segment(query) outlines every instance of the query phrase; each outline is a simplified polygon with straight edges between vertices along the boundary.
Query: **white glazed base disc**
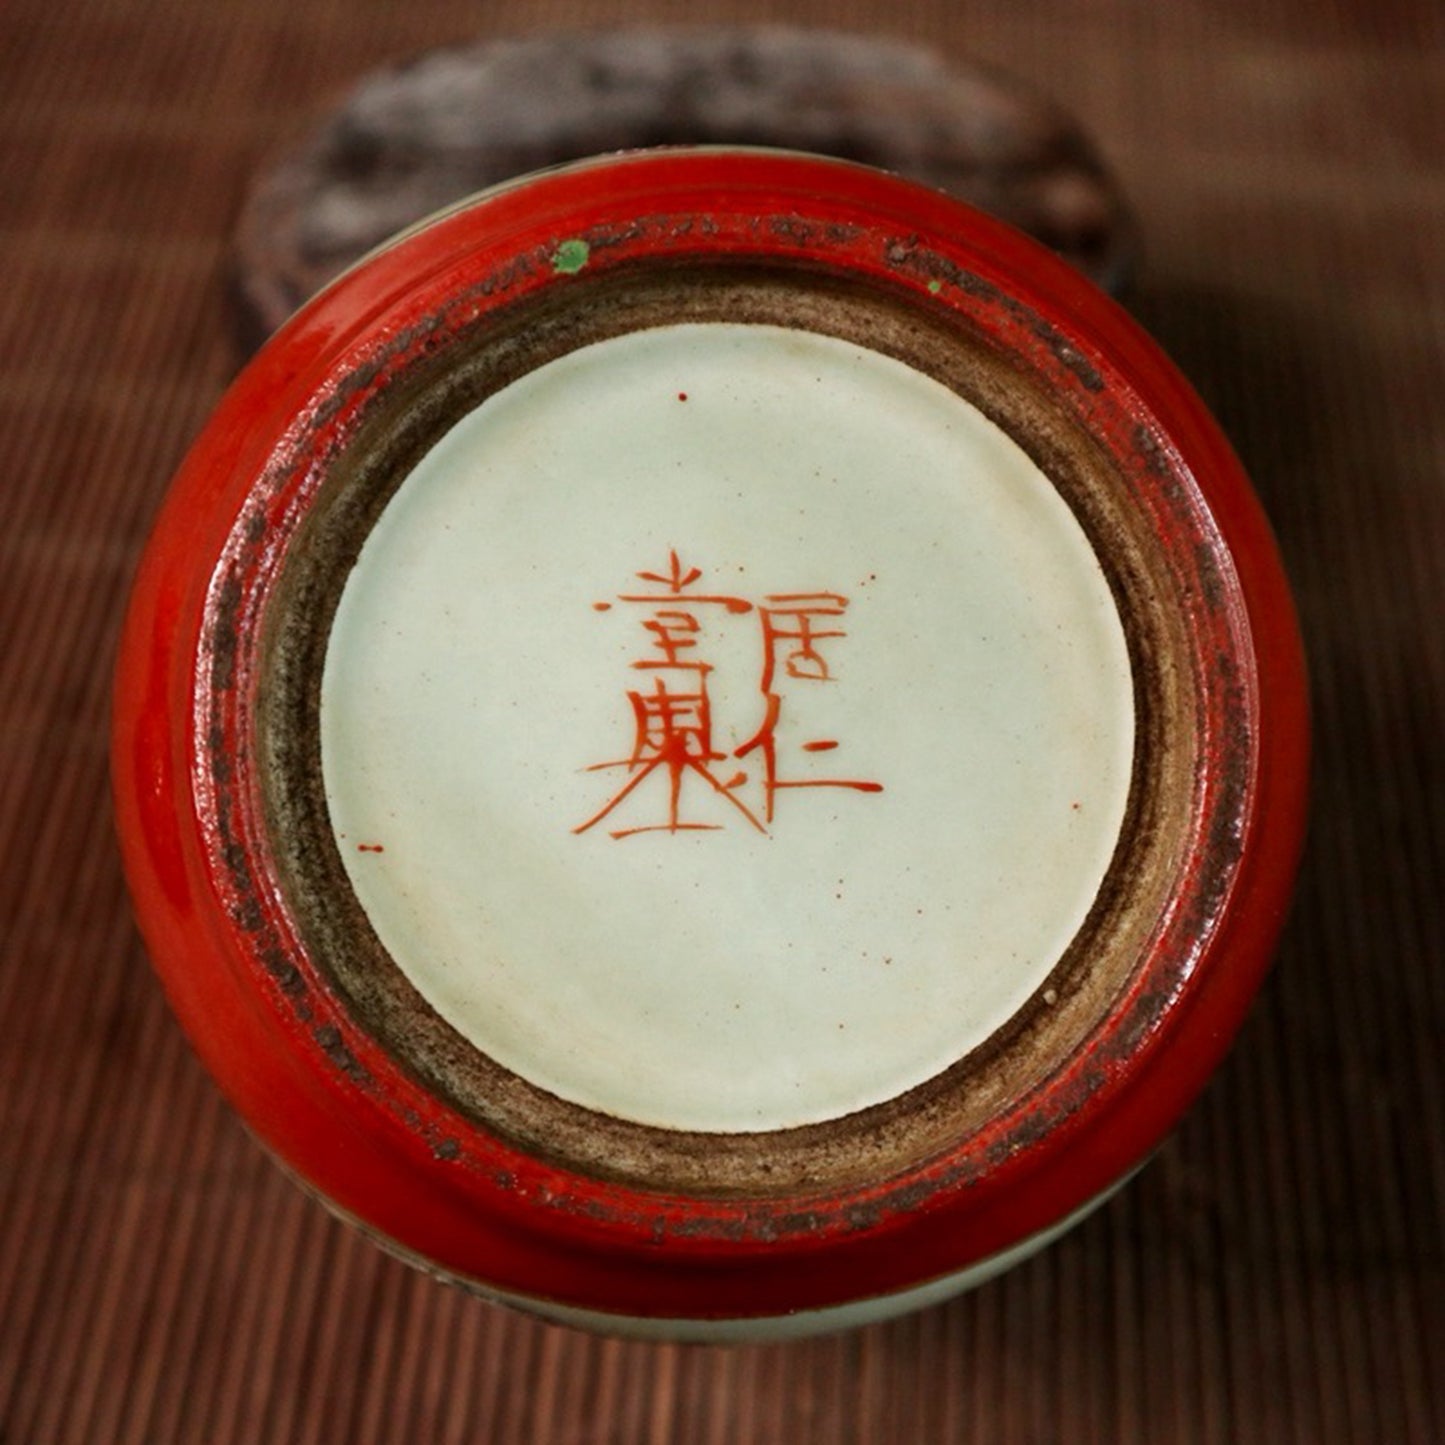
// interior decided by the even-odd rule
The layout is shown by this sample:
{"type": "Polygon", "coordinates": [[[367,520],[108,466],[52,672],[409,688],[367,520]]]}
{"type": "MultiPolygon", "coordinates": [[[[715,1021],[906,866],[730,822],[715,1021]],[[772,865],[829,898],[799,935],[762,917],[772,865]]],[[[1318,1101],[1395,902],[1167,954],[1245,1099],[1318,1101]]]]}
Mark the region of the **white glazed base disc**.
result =
{"type": "Polygon", "coordinates": [[[1087,538],[1058,492],[1026,454],[967,401],[906,365],[845,341],[773,326],[708,323],[641,330],[583,347],[514,381],[458,422],[401,483],[367,540],[343,592],[328,644],[321,694],[321,763],[333,830],[352,885],[382,944],[427,1003],[479,1051],[536,1086],[590,1110],[665,1129],[742,1133],[822,1122],[889,1100],[940,1073],[982,1044],[1042,989],[1094,903],[1118,840],[1130,787],[1135,720],[1127,645],[1112,595],[1087,538]]]}

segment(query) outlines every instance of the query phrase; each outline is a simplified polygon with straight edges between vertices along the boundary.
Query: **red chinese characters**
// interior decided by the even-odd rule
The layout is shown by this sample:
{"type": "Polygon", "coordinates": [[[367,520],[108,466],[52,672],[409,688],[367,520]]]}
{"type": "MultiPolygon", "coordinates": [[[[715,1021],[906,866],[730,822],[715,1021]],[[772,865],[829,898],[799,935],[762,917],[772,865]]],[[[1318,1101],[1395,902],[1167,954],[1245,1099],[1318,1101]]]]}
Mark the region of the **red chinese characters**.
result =
{"type": "MultiPolygon", "coordinates": [[[[609,830],[614,840],[648,832],[714,831],[725,824],[702,820],[684,806],[685,796],[696,789],[727,804],[723,811],[763,834],[775,818],[779,793],[788,789],[836,788],[868,793],[882,792],[881,783],[859,779],[785,775],[779,756],[779,725],[795,684],[802,687],[834,681],[823,645],[848,635],[839,624],[849,599],[833,591],[769,594],[758,600],[709,592],[699,587],[703,574],[697,567],[685,567],[673,550],[667,572],[637,572],[646,590],[618,595],[617,601],[646,611],[640,622],[650,640],[647,652],[629,665],[644,676],[627,694],[634,726],[629,754],[593,765],[588,771],[625,770],[625,780],[601,808],[572,831],[583,834],[613,815],[629,797],[653,785],[663,798],[660,820],[609,830]],[[758,646],[756,724],[741,743],[729,748],[721,743],[714,721],[710,681],[715,669],[700,646],[706,631],[703,619],[744,619],[756,623],[758,646]],[[761,771],[756,778],[738,763],[755,756],[761,771]]],[[[830,752],[840,746],[835,738],[818,738],[800,743],[806,753],[830,752]]],[[[612,603],[598,603],[598,610],[610,610],[612,603]]]]}

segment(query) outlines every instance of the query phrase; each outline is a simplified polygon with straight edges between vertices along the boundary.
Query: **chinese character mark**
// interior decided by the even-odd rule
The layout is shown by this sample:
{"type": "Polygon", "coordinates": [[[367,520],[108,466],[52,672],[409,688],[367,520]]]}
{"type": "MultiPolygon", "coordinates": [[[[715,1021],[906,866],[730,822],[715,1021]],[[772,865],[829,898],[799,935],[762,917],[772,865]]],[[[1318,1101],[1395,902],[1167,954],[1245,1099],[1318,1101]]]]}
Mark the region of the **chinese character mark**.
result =
{"type": "MultiPolygon", "coordinates": [[[[787,777],[780,775],[777,731],[785,702],[783,678],[803,683],[828,683],[834,679],[819,643],[848,635],[836,622],[846,611],[848,599],[832,591],[768,594],[760,604],[743,597],[691,591],[704,575],[697,567],[684,567],[674,549],[666,571],[636,573],[651,590],[618,595],[618,602],[651,609],[641,624],[650,639],[649,651],[629,665],[648,676],[651,686],[627,691],[633,722],[633,743],[627,756],[592,765],[588,771],[625,768],[628,778],[601,808],[572,831],[583,834],[604,820],[651,777],[660,773],[666,780],[667,806],[663,821],[610,831],[615,840],[647,832],[717,831],[722,824],[688,820],[683,807],[684,783],[692,778],[729,804],[752,828],[763,834],[775,818],[778,792],[788,789],[837,787],[866,793],[882,792],[882,784],[860,779],[787,777]],[[744,742],[730,751],[720,750],[715,739],[709,679],[715,667],[698,656],[703,616],[716,608],[724,618],[755,614],[760,624],[761,666],[758,687],[762,719],[744,742]],[[762,763],[762,806],[756,812],[739,794],[749,774],[714,767],[756,754],[762,763]]],[[[837,749],[837,739],[816,739],[800,745],[809,754],[837,749]]],[[[610,610],[611,603],[597,603],[597,611],[610,610]]]]}

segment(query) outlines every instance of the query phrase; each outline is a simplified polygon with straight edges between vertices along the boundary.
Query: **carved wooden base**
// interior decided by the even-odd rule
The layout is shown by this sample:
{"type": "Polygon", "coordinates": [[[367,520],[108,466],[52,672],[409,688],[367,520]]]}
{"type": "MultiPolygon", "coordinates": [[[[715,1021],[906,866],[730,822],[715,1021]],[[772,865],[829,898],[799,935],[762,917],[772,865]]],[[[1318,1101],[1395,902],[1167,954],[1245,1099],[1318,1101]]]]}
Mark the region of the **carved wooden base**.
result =
{"type": "Polygon", "coordinates": [[[1123,198],[1087,136],[1065,113],[1008,77],[887,39],[763,26],[695,29],[628,28],[535,36],[432,51],[369,75],[304,137],[256,176],[238,221],[233,265],[243,340],[253,348],[323,284],[394,233],[477,190],[538,168],[613,150],[682,143],[756,144],[850,158],[909,176],[971,202],[1030,233],[1111,291],[1123,286],[1134,258],[1134,228],[1123,198]]]}

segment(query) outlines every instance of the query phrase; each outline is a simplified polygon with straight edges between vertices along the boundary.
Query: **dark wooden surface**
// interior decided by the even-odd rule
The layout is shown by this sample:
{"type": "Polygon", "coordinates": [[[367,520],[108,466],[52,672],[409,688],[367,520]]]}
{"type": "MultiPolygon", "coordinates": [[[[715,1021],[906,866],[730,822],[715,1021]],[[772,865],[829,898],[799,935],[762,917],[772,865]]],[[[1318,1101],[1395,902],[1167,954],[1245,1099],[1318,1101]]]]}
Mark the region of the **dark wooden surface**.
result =
{"type": "Polygon", "coordinates": [[[1212,403],[1258,481],[1296,581],[1314,673],[1318,738],[1315,822],[1297,909],[1273,978],[1217,1082],[1149,1169],[1109,1206],[1046,1255],[964,1299],[897,1323],[815,1343],[733,1349],[653,1347],[594,1339],[507,1315],[414,1275],[333,1222],[269,1165],[219,1100],[167,1014],[130,923],[110,835],[104,749],[110,657],[130,571],[165,482],[234,366],[223,288],[228,236],[248,173],[356,75],[414,49],[513,30],[622,20],[763,19],[762,3],[350,1],[10,0],[0,17],[0,885],[0,1434],[4,1444],[205,1442],[727,1442],[1217,1442],[1438,1442],[1445,1439],[1445,907],[1445,587],[1444,13],[1436,4],[979,0],[800,0],[789,19],[889,32],[1008,67],[1051,92],[1090,127],[1140,213],[1146,260],[1134,307],[1212,403]]]}

